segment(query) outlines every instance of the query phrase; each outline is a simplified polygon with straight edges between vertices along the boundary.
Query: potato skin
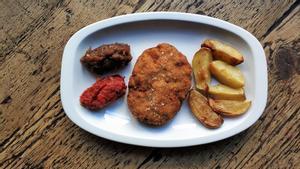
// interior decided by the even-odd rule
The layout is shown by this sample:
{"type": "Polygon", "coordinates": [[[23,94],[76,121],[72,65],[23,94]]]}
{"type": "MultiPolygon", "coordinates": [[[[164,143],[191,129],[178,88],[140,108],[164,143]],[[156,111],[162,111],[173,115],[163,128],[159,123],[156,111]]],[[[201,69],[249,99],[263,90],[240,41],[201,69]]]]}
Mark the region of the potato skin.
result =
{"type": "Polygon", "coordinates": [[[246,99],[244,91],[244,89],[242,88],[237,89],[231,88],[227,86],[220,84],[213,86],[209,86],[208,93],[209,97],[211,97],[215,99],[224,100],[244,100],[246,99]]]}
{"type": "Polygon", "coordinates": [[[245,83],[243,74],[242,73],[239,68],[232,66],[222,61],[217,60],[212,62],[209,67],[210,71],[219,82],[233,88],[241,88],[243,87],[245,83]]]}
{"type": "Polygon", "coordinates": [[[152,48],[146,49],[139,57],[134,67],[131,77],[130,77],[128,86],[129,90],[127,98],[128,106],[133,116],[141,122],[155,126],[164,125],[173,118],[180,109],[182,101],[184,100],[188,92],[191,87],[192,69],[185,56],[181,53],[173,46],[169,44],[164,43],[152,48]]]}
{"type": "Polygon", "coordinates": [[[210,48],[212,51],[212,52],[214,59],[219,60],[221,60],[231,65],[237,65],[243,62],[244,61],[244,57],[243,56],[239,51],[232,47],[219,41],[210,39],[206,39],[201,46],[204,47],[210,48]]]}
{"type": "Polygon", "coordinates": [[[245,113],[249,109],[251,105],[251,101],[247,100],[242,101],[228,100],[214,100],[210,98],[209,100],[209,104],[212,109],[216,112],[224,116],[233,117],[241,115],[245,113]]]}
{"type": "Polygon", "coordinates": [[[195,116],[205,127],[210,128],[219,128],[223,123],[223,118],[211,109],[211,108],[208,104],[206,97],[205,97],[199,92],[194,89],[192,89],[189,94],[189,96],[188,100],[189,106],[192,112],[195,116]]]}
{"type": "Polygon", "coordinates": [[[210,84],[211,80],[211,75],[209,69],[209,65],[212,61],[212,54],[210,49],[205,47],[204,47],[195,53],[195,54],[193,58],[192,63],[193,72],[197,89],[205,95],[208,89],[208,85],[210,84]]]}

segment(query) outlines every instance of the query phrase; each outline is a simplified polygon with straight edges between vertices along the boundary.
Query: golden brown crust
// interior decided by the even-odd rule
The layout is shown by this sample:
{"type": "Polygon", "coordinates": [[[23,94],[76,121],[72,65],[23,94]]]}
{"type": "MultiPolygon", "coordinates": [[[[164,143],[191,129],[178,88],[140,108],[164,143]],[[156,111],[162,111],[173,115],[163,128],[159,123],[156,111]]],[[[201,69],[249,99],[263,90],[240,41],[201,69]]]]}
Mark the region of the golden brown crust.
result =
{"type": "Polygon", "coordinates": [[[242,54],[236,49],[230,46],[229,45],[216,40],[208,39],[207,39],[202,43],[201,47],[206,47],[211,49],[214,59],[219,60],[221,60],[231,65],[237,65],[243,62],[244,60],[244,58],[242,54]]]}
{"type": "Polygon", "coordinates": [[[205,95],[207,94],[208,86],[209,83],[210,85],[211,79],[211,75],[209,69],[209,65],[212,61],[213,60],[211,51],[209,48],[203,47],[195,53],[192,62],[192,67],[194,74],[195,83],[197,90],[204,94],[205,95]]]}
{"type": "Polygon", "coordinates": [[[191,110],[194,115],[205,127],[210,128],[219,128],[223,123],[223,118],[215,112],[212,109],[209,105],[206,97],[204,96],[199,92],[194,89],[190,91],[188,100],[189,106],[191,110]]]}
{"type": "Polygon", "coordinates": [[[129,80],[129,91],[127,99],[129,108],[134,116],[140,121],[152,125],[162,125],[166,123],[175,116],[176,112],[181,108],[181,103],[185,98],[191,86],[191,77],[192,69],[185,56],[174,47],[171,45],[164,43],[156,47],[145,50],[138,59],[135,65],[131,76],[129,80]]]}

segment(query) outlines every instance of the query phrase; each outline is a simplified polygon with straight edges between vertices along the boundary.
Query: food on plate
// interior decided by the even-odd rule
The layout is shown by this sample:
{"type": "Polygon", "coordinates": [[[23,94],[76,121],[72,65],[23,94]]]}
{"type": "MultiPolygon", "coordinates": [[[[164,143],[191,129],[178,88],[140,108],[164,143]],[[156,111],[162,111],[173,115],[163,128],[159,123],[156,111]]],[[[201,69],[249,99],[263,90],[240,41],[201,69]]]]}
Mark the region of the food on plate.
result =
{"type": "Polygon", "coordinates": [[[249,108],[251,104],[251,101],[247,100],[242,101],[230,100],[217,100],[209,99],[209,104],[214,111],[217,112],[222,115],[229,116],[237,116],[245,113],[249,108]]]}
{"type": "Polygon", "coordinates": [[[131,61],[132,57],[130,51],[130,46],[126,44],[119,43],[116,43],[112,44],[106,44],[94,49],[88,49],[86,53],[81,59],[81,63],[87,67],[91,72],[98,74],[102,74],[108,71],[117,69],[126,65],[131,61]]]}
{"type": "Polygon", "coordinates": [[[209,65],[212,61],[212,57],[211,50],[208,48],[203,47],[200,50],[196,52],[192,61],[192,66],[195,80],[196,86],[197,89],[201,92],[205,93],[208,89],[208,85],[209,85],[211,81],[211,77],[209,69],[209,65]]]}
{"type": "Polygon", "coordinates": [[[92,86],[88,88],[81,94],[80,98],[80,102],[82,106],[91,110],[98,110],[113,102],[125,94],[126,90],[126,86],[124,81],[124,77],[123,77],[119,75],[110,75],[112,76],[108,76],[101,78],[97,79],[97,80],[92,86]]]}
{"type": "Polygon", "coordinates": [[[217,128],[221,126],[223,122],[223,118],[215,112],[212,109],[208,104],[206,97],[205,97],[199,92],[193,89],[193,90],[190,91],[188,100],[189,106],[192,112],[199,121],[205,126],[209,128],[217,128]]]}
{"type": "Polygon", "coordinates": [[[127,98],[128,106],[135,118],[144,123],[156,126],[166,124],[169,120],[173,118],[180,109],[182,101],[184,100],[191,86],[191,77],[192,69],[185,56],[173,46],[167,43],[163,43],[152,48],[146,49],[139,57],[134,67],[131,77],[130,77],[128,86],[129,90],[127,98]]]}
{"type": "Polygon", "coordinates": [[[211,62],[209,67],[211,74],[221,83],[233,88],[240,88],[244,86],[245,82],[244,77],[242,73],[239,68],[232,66],[222,61],[218,60],[211,62]]]}
{"type": "MultiPolygon", "coordinates": [[[[141,122],[155,126],[160,126],[165,124],[171,120],[181,108],[182,102],[188,94],[188,102],[190,109],[196,118],[205,126],[209,128],[219,128],[223,123],[223,119],[221,115],[230,116],[237,116],[243,114],[249,109],[251,102],[246,99],[243,87],[245,83],[244,77],[241,71],[235,65],[243,62],[243,56],[236,49],[215,40],[206,40],[202,45],[201,49],[195,53],[191,67],[186,57],[173,46],[166,43],[159,44],[155,47],[147,49],[140,55],[135,65],[129,80],[128,86],[129,90],[127,97],[127,101],[128,107],[134,117],[141,122]],[[214,86],[210,86],[211,79],[212,74],[221,84],[214,86]],[[192,70],[195,78],[195,88],[190,91],[192,76],[192,70]]],[[[89,49],[81,59],[82,64],[86,66],[90,71],[99,74],[119,68],[128,64],[132,58],[129,45],[118,43],[106,44],[94,49],[89,49]]],[[[90,110],[98,110],[115,101],[126,93],[126,87],[123,76],[118,75],[112,75],[97,79],[95,83],[81,94],[80,99],[81,105],[90,110]]]]}
{"type": "Polygon", "coordinates": [[[213,54],[214,59],[219,60],[221,60],[231,65],[237,65],[243,62],[244,60],[243,56],[239,51],[232,47],[226,44],[222,43],[216,40],[208,39],[206,40],[205,40],[201,46],[203,47],[207,47],[211,49],[213,54]]]}
{"type": "Polygon", "coordinates": [[[208,92],[210,97],[215,98],[213,99],[230,100],[243,100],[247,99],[245,97],[244,89],[242,88],[237,89],[231,88],[227,86],[220,84],[213,86],[209,86],[208,92]]]}

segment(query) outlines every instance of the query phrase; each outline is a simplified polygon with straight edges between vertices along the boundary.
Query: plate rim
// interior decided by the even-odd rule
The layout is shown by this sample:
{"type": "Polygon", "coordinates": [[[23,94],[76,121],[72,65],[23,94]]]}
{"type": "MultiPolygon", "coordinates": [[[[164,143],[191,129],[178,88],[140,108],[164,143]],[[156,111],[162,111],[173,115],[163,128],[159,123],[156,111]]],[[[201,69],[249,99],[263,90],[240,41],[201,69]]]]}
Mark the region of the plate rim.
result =
{"type": "Polygon", "coordinates": [[[263,113],[267,103],[268,87],[268,80],[266,56],[262,46],[258,40],[250,33],[246,30],[238,26],[222,20],[208,16],[188,13],[174,12],[146,12],[142,13],[138,13],[122,15],[110,18],[93,23],[77,31],[68,41],[64,49],[61,65],[60,90],[61,100],[63,108],[66,114],[71,121],[81,128],[93,134],[109,140],[134,145],[150,147],[181,147],[205,144],[225,139],[244,131],[255,123],[263,113]],[[255,99],[259,100],[255,110],[257,113],[239,127],[242,127],[239,129],[234,128],[215,136],[208,136],[204,139],[200,139],[196,137],[191,139],[163,140],[139,138],[135,138],[124,136],[106,131],[100,128],[96,128],[91,124],[87,122],[79,116],[72,112],[74,109],[71,101],[67,99],[68,95],[72,93],[72,88],[67,85],[66,81],[73,81],[72,77],[69,76],[72,70],[64,65],[73,60],[75,51],[73,46],[78,46],[81,41],[90,34],[96,31],[116,25],[133,22],[143,21],[147,21],[149,20],[173,20],[193,22],[201,24],[204,24],[220,28],[235,34],[244,40],[250,47],[250,49],[255,49],[253,52],[254,61],[255,69],[254,67],[255,80],[260,81],[255,83],[255,99]],[[257,87],[257,83],[259,83],[259,88],[257,87]]]}

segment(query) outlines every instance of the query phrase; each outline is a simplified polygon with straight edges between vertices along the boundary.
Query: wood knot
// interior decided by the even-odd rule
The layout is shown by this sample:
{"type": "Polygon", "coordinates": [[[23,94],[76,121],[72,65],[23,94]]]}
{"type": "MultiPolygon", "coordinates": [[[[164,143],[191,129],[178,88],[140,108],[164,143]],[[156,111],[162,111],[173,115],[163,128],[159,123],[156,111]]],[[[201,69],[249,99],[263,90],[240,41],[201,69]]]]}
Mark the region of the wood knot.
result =
{"type": "Polygon", "coordinates": [[[292,77],[293,73],[295,72],[299,74],[300,72],[299,63],[300,65],[300,57],[296,54],[298,53],[300,48],[296,49],[294,45],[294,47],[289,47],[283,46],[285,47],[280,47],[276,53],[275,54],[275,64],[277,71],[278,78],[281,80],[286,80],[292,77]]]}

